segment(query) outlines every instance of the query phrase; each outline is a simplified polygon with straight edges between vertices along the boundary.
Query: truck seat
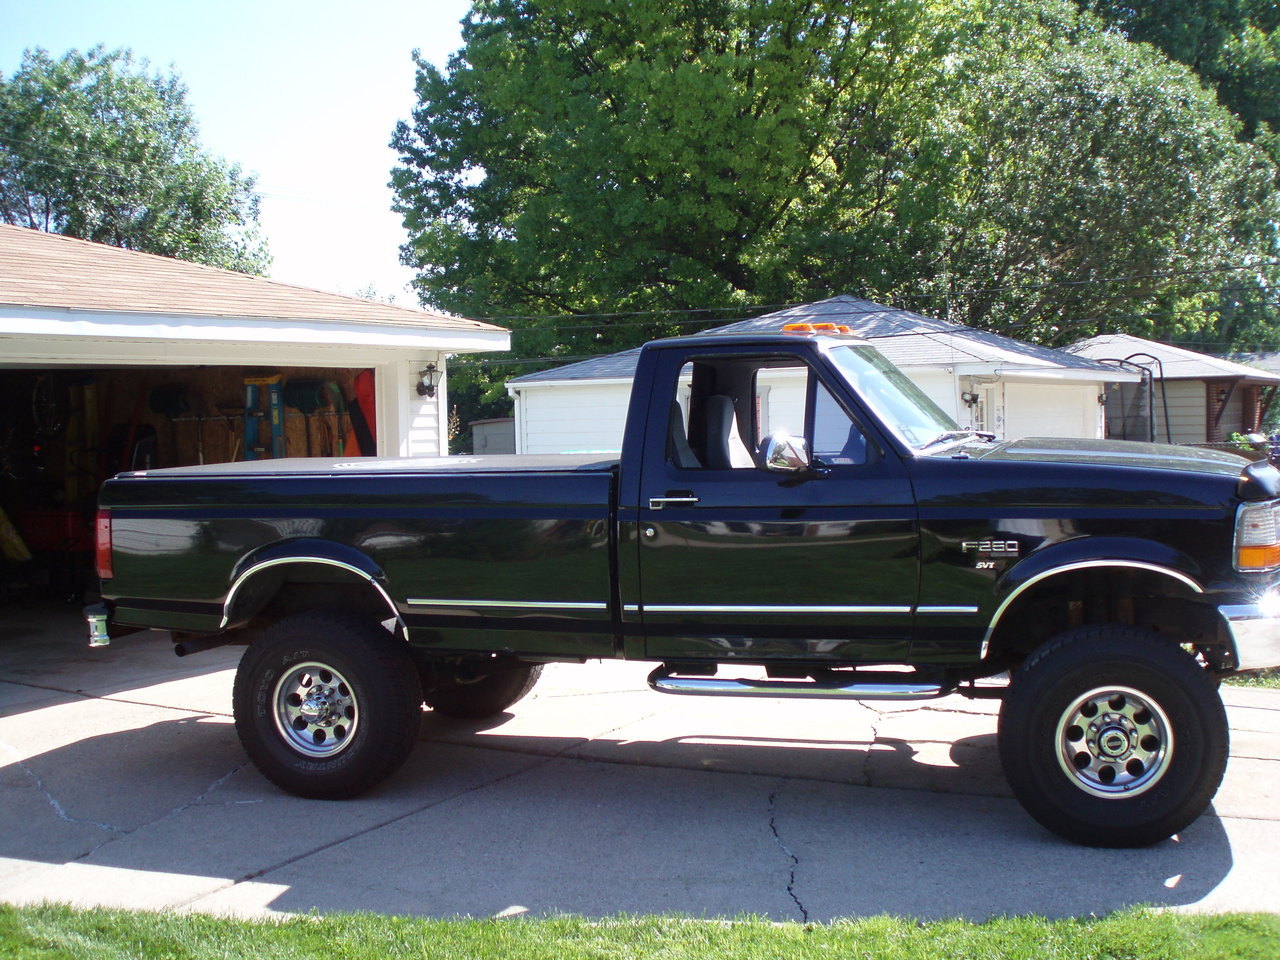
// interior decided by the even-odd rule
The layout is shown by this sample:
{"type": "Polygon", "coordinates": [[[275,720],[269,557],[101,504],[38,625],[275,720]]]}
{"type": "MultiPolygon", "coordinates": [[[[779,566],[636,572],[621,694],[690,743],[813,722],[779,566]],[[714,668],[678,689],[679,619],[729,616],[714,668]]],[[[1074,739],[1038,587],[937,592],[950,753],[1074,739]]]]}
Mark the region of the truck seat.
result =
{"type": "Polygon", "coordinates": [[[695,469],[700,468],[701,464],[692,450],[688,441],[684,423],[684,415],[678,402],[672,402],[669,423],[669,458],[677,467],[685,469],[695,469]]]}
{"type": "Polygon", "coordinates": [[[738,431],[736,416],[732,400],[727,395],[714,395],[707,398],[706,405],[707,440],[705,451],[708,467],[712,469],[730,469],[756,466],[754,459],[741,439],[738,431]]]}

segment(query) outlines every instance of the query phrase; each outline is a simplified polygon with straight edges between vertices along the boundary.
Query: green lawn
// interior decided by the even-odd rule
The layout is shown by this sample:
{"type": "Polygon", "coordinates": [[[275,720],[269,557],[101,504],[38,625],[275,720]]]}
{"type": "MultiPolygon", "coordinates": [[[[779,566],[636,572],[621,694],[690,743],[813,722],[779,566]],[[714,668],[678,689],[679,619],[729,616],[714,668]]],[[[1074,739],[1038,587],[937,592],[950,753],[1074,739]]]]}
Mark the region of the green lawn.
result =
{"type": "Polygon", "coordinates": [[[591,921],[574,918],[448,921],[368,915],[339,915],[254,923],[201,916],[77,910],[60,907],[0,908],[0,957],[20,960],[148,958],[163,960],[250,958],[254,960],[313,957],[335,960],[419,958],[423,960],[674,960],[678,958],[788,960],[1084,960],[1275,960],[1280,954],[1280,915],[1189,916],[1129,910],[1103,918],[1051,921],[1035,918],[1003,918],[980,924],[952,921],[919,924],[897,918],[877,918],[824,925],[776,924],[760,920],[729,922],[648,917],[591,921]]]}
{"type": "Polygon", "coordinates": [[[1231,685],[1258,687],[1270,689],[1280,689],[1280,669],[1268,669],[1249,674],[1229,677],[1224,682],[1231,685]]]}

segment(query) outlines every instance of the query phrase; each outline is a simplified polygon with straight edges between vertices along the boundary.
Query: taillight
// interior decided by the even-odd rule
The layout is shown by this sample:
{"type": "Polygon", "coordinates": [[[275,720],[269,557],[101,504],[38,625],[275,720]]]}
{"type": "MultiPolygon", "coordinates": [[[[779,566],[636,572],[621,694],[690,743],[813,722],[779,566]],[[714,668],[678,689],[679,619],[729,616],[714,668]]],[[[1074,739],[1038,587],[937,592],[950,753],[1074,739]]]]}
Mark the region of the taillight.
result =
{"type": "Polygon", "coordinates": [[[112,534],[111,515],[109,510],[101,509],[97,515],[95,527],[95,553],[98,578],[106,580],[113,578],[112,553],[112,534]]]}
{"type": "Polygon", "coordinates": [[[1275,501],[1242,504],[1238,509],[1235,532],[1235,566],[1237,570],[1264,572],[1280,568],[1280,524],[1277,520],[1275,501]]]}

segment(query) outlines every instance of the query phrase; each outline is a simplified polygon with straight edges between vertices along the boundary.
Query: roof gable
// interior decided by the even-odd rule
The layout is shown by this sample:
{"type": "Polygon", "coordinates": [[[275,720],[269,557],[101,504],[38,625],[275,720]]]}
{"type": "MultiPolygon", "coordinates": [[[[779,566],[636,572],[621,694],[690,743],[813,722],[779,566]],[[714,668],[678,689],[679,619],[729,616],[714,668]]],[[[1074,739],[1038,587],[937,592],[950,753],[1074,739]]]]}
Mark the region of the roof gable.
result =
{"type": "Polygon", "coordinates": [[[1074,354],[1094,359],[1119,361],[1131,359],[1136,363],[1153,368],[1156,378],[1168,380],[1241,380],[1257,383],[1280,383],[1280,374],[1259,369],[1229,360],[1125,334],[1104,334],[1078,342],[1064,349],[1074,354]]]}

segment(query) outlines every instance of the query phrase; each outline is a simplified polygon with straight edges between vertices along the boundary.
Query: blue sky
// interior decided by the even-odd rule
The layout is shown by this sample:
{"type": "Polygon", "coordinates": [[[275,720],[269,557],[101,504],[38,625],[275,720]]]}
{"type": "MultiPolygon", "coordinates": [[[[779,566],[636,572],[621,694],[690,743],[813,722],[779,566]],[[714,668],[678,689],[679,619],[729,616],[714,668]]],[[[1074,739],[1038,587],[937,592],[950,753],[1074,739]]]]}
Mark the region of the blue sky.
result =
{"type": "Polygon", "coordinates": [[[440,64],[461,45],[459,22],[470,5],[466,0],[308,0],[222,0],[218,4],[151,0],[0,0],[0,73],[8,75],[18,67],[24,48],[40,46],[57,56],[72,48],[127,47],[159,69],[174,68],[185,81],[206,149],[257,174],[263,199],[261,225],[274,257],[273,279],[351,295],[371,285],[406,306],[416,301],[402,289],[412,273],[398,264],[397,249],[405,238],[386,186],[396,156],[387,146],[397,119],[408,119],[414,105],[412,49],[440,64]]]}

